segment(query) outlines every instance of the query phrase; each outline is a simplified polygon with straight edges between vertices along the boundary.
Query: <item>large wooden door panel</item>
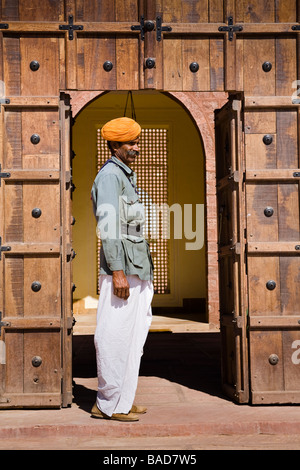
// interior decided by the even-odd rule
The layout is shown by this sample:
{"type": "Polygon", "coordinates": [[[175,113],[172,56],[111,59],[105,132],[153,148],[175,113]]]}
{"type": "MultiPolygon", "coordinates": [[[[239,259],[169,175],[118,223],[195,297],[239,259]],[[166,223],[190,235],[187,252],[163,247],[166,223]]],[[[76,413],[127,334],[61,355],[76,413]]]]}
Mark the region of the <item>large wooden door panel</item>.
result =
{"type": "Polygon", "coordinates": [[[1,342],[2,346],[1,367],[1,386],[0,407],[53,407],[66,406],[72,402],[72,370],[71,343],[72,339],[71,270],[72,253],[71,248],[71,194],[72,188],[70,161],[70,106],[64,93],[61,98],[49,99],[42,97],[35,101],[22,96],[11,99],[2,108],[2,142],[1,167],[5,176],[1,181],[0,195],[2,204],[1,219],[1,271],[1,342]],[[14,99],[19,103],[14,106],[14,99]]]}
{"type": "Polygon", "coordinates": [[[245,203],[243,178],[244,164],[242,112],[242,104],[239,98],[232,97],[222,109],[216,111],[215,121],[216,137],[216,165],[218,212],[219,216],[218,225],[219,276],[220,294],[219,298],[220,306],[220,317],[222,344],[222,383],[224,391],[236,401],[240,403],[247,403],[249,399],[248,341],[247,334],[247,296],[246,273],[245,244],[245,203]]]}
{"type": "MultiPolygon", "coordinates": [[[[300,276],[300,260],[299,256],[300,240],[299,197],[299,111],[291,106],[292,97],[285,99],[285,105],[280,107],[278,98],[270,96],[271,102],[260,108],[256,102],[254,107],[245,107],[245,176],[247,219],[247,257],[248,279],[250,372],[251,380],[251,399],[254,404],[289,403],[300,403],[299,387],[300,373],[297,351],[300,345],[299,308],[300,300],[298,287],[300,276]]],[[[287,91],[280,87],[276,74],[275,89],[286,95],[287,91]]],[[[295,77],[289,74],[290,80],[295,77]]]]}

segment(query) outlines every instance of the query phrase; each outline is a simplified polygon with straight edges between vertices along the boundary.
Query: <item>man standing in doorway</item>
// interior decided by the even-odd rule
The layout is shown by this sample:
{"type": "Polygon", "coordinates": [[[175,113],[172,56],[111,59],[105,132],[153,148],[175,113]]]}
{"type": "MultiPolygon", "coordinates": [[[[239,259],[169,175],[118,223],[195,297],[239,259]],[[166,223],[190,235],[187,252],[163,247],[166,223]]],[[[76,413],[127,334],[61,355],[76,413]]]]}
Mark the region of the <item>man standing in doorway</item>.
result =
{"type": "Polygon", "coordinates": [[[92,417],[111,419],[122,421],[138,421],[140,413],[145,413],[147,408],[133,404],[137,386],[141,356],[152,319],[151,304],[153,293],[153,265],[147,241],[143,237],[142,228],[145,221],[144,209],[140,201],[136,185],[136,176],[130,167],[139,154],[139,136],[142,128],[135,120],[125,117],[111,120],[102,127],[101,134],[107,142],[112,154],[111,158],[102,167],[96,177],[91,192],[94,212],[97,222],[97,235],[101,237],[99,296],[97,315],[97,325],[94,338],[97,362],[98,390],[96,402],[91,411],[92,417]]]}

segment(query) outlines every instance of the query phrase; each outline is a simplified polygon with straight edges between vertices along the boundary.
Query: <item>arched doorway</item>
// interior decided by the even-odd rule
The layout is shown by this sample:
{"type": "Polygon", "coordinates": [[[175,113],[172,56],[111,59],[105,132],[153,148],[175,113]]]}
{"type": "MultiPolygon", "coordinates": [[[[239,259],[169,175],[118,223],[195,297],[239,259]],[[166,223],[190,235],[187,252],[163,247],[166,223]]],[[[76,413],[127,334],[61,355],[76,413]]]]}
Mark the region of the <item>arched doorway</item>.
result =
{"type": "MultiPolygon", "coordinates": [[[[198,127],[187,111],[180,103],[181,99],[154,91],[134,92],[133,98],[136,116],[143,129],[141,153],[140,160],[148,156],[156,168],[158,164],[162,164],[162,155],[165,154],[165,169],[161,165],[154,182],[144,165],[136,168],[144,192],[158,205],[167,204],[170,209],[171,219],[171,231],[166,244],[155,242],[152,246],[156,268],[155,286],[156,290],[153,303],[153,312],[164,318],[157,323],[153,322],[153,328],[170,328],[167,318],[179,318],[196,322],[191,326],[199,329],[199,322],[205,329],[209,324],[206,307],[207,297],[207,229],[204,218],[206,204],[205,183],[205,163],[204,148],[198,127]]],[[[72,96],[72,107],[76,117],[73,129],[73,147],[76,157],[73,161],[73,177],[76,187],[73,197],[73,214],[76,220],[73,232],[73,245],[76,255],[73,265],[73,276],[76,287],[74,294],[74,312],[77,323],[74,329],[75,333],[80,324],[84,325],[88,333],[92,333],[91,320],[95,314],[98,294],[97,289],[97,243],[94,218],[92,213],[90,201],[90,190],[97,171],[107,157],[106,148],[99,135],[99,130],[107,120],[123,115],[128,92],[113,92],[97,95],[87,92],[85,98],[83,94],[72,96]],[[84,315],[90,315],[85,325],[85,320],[84,315]]],[[[128,116],[131,109],[127,109],[128,116]]]]}

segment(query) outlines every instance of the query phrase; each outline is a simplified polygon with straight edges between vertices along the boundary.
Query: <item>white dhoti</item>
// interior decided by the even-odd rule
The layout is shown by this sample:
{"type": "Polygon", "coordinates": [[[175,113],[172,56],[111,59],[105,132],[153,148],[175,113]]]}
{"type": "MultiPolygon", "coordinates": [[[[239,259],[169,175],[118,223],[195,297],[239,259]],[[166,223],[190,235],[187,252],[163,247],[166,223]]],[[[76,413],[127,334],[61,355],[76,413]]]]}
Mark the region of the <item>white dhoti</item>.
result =
{"type": "Polygon", "coordinates": [[[100,293],[97,314],[97,325],[94,338],[96,353],[98,382],[97,405],[102,412],[109,416],[115,413],[128,413],[132,407],[137,387],[140,364],[144,344],[146,340],[152,318],[151,303],[153,295],[153,285],[151,281],[144,281],[135,275],[127,276],[130,287],[130,295],[127,300],[121,299],[113,294],[112,276],[106,275],[100,275],[100,293]]]}

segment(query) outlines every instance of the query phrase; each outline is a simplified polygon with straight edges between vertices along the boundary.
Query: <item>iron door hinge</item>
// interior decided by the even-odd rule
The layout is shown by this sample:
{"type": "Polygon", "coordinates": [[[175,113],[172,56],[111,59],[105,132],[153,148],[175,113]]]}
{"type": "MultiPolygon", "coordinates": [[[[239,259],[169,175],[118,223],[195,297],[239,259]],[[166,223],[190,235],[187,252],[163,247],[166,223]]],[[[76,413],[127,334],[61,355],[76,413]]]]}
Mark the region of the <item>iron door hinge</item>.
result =
{"type": "Polygon", "coordinates": [[[6,321],[2,321],[2,313],[0,310],[0,337],[1,335],[1,328],[4,327],[8,327],[12,324],[11,323],[6,321]]]}
{"type": "Polygon", "coordinates": [[[1,259],[1,255],[2,251],[11,251],[11,247],[9,246],[2,246],[2,239],[0,236],[0,261],[1,259]]]}
{"type": "Polygon", "coordinates": [[[238,31],[242,31],[243,30],[243,26],[239,25],[233,25],[233,18],[234,17],[230,16],[228,18],[228,26],[221,26],[217,29],[220,31],[223,31],[228,32],[228,40],[231,41],[233,40],[233,33],[238,31]]]}
{"type": "Polygon", "coordinates": [[[156,19],[156,38],[158,42],[161,41],[161,33],[164,31],[168,31],[168,32],[172,31],[172,27],[168,26],[162,26],[162,20],[161,16],[157,16],[156,19]]]}
{"type": "Polygon", "coordinates": [[[141,35],[141,40],[144,41],[145,37],[145,27],[144,16],[141,16],[140,20],[140,24],[138,25],[132,25],[131,28],[132,31],[140,31],[141,35]]]}
{"type": "Polygon", "coordinates": [[[59,25],[59,29],[61,30],[65,30],[69,31],[69,40],[73,40],[74,38],[74,31],[77,30],[82,30],[84,29],[83,25],[74,25],[73,20],[73,15],[69,15],[68,20],[68,25],[59,25]]]}
{"type": "Polygon", "coordinates": [[[0,165],[0,188],[1,186],[1,178],[8,178],[12,175],[10,173],[6,172],[1,172],[1,163],[0,165]]]}
{"type": "MultiPolygon", "coordinates": [[[[145,37],[145,33],[148,32],[152,31],[155,29],[155,25],[154,21],[150,20],[145,21],[144,16],[141,16],[140,23],[139,25],[132,25],[131,28],[132,31],[140,31],[141,35],[141,40],[144,41],[145,37]]],[[[157,41],[161,41],[161,33],[164,31],[172,31],[172,28],[169,26],[162,26],[162,20],[161,16],[157,16],[156,19],[156,37],[157,41]]]]}
{"type": "Polygon", "coordinates": [[[9,24],[5,23],[0,23],[0,29],[9,29],[9,24]]]}

